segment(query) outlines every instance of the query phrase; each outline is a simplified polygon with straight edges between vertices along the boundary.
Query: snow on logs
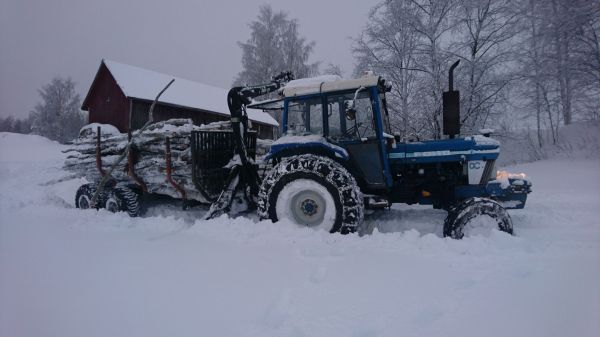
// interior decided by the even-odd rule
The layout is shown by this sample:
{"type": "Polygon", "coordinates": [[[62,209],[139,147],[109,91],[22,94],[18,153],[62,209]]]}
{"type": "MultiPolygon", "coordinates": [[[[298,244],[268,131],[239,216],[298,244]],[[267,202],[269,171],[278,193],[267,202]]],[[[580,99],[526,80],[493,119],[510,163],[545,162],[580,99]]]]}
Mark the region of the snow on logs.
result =
{"type": "MultiPolygon", "coordinates": [[[[153,124],[141,134],[137,131],[132,132],[133,140],[132,146],[135,166],[135,173],[144,181],[148,188],[148,192],[168,195],[176,198],[180,197],[179,193],[166,181],[165,138],[170,137],[172,175],[173,179],[184,188],[189,199],[193,199],[203,202],[208,202],[196,190],[192,181],[192,161],[190,147],[190,136],[192,131],[207,130],[230,130],[230,122],[219,122],[198,126],[194,125],[190,119],[171,119],[153,124]]],[[[77,175],[84,177],[91,182],[99,179],[100,175],[96,165],[96,130],[92,132],[82,132],[79,138],[73,142],[71,147],[62,152],[68,153],[64,165],[64,169],[77,175]]],[[[103,168],[106,170],[116,162],[120,154],[125,150],[128,140],[128,134],[113,134],[106,138],[102,137],[100,146],[103,168]]],[[[119,181],[132,181],[128,176],[127,160],[123,160],[113,172],[113,177],[119,181]]]]}

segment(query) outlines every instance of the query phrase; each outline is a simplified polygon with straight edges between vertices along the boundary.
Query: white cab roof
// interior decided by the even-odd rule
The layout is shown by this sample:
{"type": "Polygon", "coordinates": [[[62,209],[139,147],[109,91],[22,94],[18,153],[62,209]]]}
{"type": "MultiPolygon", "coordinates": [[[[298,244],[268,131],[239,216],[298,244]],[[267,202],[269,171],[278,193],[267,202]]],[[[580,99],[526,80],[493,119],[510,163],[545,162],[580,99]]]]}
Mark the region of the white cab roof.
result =
{"type": "Polygon", "coordinates": [[[378,76],[370,75],[355,79],[341,79],[341,77],[334,75],[326,75],[312,78],[308,78],[291,81],[282,88],[280,92],[284,97],[294,97],[304,95],[344,90],[355,89],[362,87],[369,87],[376,86],[379,82],[380,77],[378,76]]]}

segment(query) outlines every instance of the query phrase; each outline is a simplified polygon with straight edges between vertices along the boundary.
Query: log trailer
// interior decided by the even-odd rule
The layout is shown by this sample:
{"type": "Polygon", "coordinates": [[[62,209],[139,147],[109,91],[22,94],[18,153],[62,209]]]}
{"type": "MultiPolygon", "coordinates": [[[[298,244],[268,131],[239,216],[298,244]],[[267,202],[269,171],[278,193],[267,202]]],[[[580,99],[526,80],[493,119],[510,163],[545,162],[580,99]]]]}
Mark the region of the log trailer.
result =
{"type": "MultiPolygon", "coordinates": [[[[292,81],[292,73],[284,73],[275,77],[268,84],[231,88],[227,98],[231,116],[232,131],[228,133],[195,132],[191,134],[192,179],[196,187],[212,204],[204,219],[208,219],[230,212],[234,198],[244,198],[249,210],[256,210],[261,218],[275,221],[286,219],[298,225],[324,229],[333,233],[369,232],[364,223],[365,209],[382,209],[397,203],[430,205],[448,211],[443,230],[443,235],[458,239],[475,231],[484,221],[473,221],[486,215],[499,230],[513,234],[513,223],[506,209],[523,209],[532,183],[521,175],[496,176],[494,165],[500,153],[500,144],[488,135],[460,136],[460,94],[453,87],[453,72],[458,62],[449,69],[449,90],[443,93],[443,133],[448,139],[410,142],[404,142],[391,132],[386,95],[392,87],[383,77],[370,75],[350,80],[317,78],[292,81]],[[275,141],[260,163],[254,160],[256,136],[249,132],[246,107],[269,109],[282,108],[282,137],[275,141]],[[279,99],[257,102],[252,99],[275,91],[279,92],[279,99]]],[[[138,180],[132,179],[127,188],[131,193],[123,193],[124,182],[109,183],[103,193],[97,193],[103,186],[83,185],[76,197],[76,207],[105,207],[114,210],[128,210],[128,199],[137,201],[144,192],[138,180]]]]}

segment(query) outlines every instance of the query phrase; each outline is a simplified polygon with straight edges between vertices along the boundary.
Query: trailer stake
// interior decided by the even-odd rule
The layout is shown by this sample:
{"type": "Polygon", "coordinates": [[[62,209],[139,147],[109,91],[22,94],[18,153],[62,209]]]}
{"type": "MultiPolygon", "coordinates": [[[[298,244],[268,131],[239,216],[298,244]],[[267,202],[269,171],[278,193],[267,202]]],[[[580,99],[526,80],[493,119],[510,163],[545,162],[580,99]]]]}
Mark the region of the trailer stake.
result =
{"type": "Polygon", "coordinates": [[[189,206],[187,198],[186,191],[177,183],[176,183],[172,177],[171,153],[170,142],[170,138],[166,136],[166,151],[165,155],[166,165],[166,179],[180,194],[182,198],[183,202],[183,209],[185,210],[189,209],[189,206]]]}

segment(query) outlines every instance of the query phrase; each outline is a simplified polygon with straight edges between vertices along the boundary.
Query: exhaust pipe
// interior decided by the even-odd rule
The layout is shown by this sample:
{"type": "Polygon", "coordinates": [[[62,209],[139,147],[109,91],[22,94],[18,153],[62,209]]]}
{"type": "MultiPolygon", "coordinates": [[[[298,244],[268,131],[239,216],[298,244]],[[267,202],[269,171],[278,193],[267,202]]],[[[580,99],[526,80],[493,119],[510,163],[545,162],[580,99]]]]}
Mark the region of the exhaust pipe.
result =
{"type": "Polygon", "coordinates": [[[458,60],[450,67],[449,72],[449,91],[453,91],[453,84],[454,80],[453,75],[454,69],[459,65],[460,61],[461,60],[458,60]]]}
{"type": "Polygon", "coordinates": [[[451,140],[456,136],[460,134],[460,94],[458,90],[455,91],[453,87],[454,81],[453,71],[459,64],[461,60],[457,60],[449,69],[449,90],[443,93],[443,134],[448,135],[451,140]]]}

